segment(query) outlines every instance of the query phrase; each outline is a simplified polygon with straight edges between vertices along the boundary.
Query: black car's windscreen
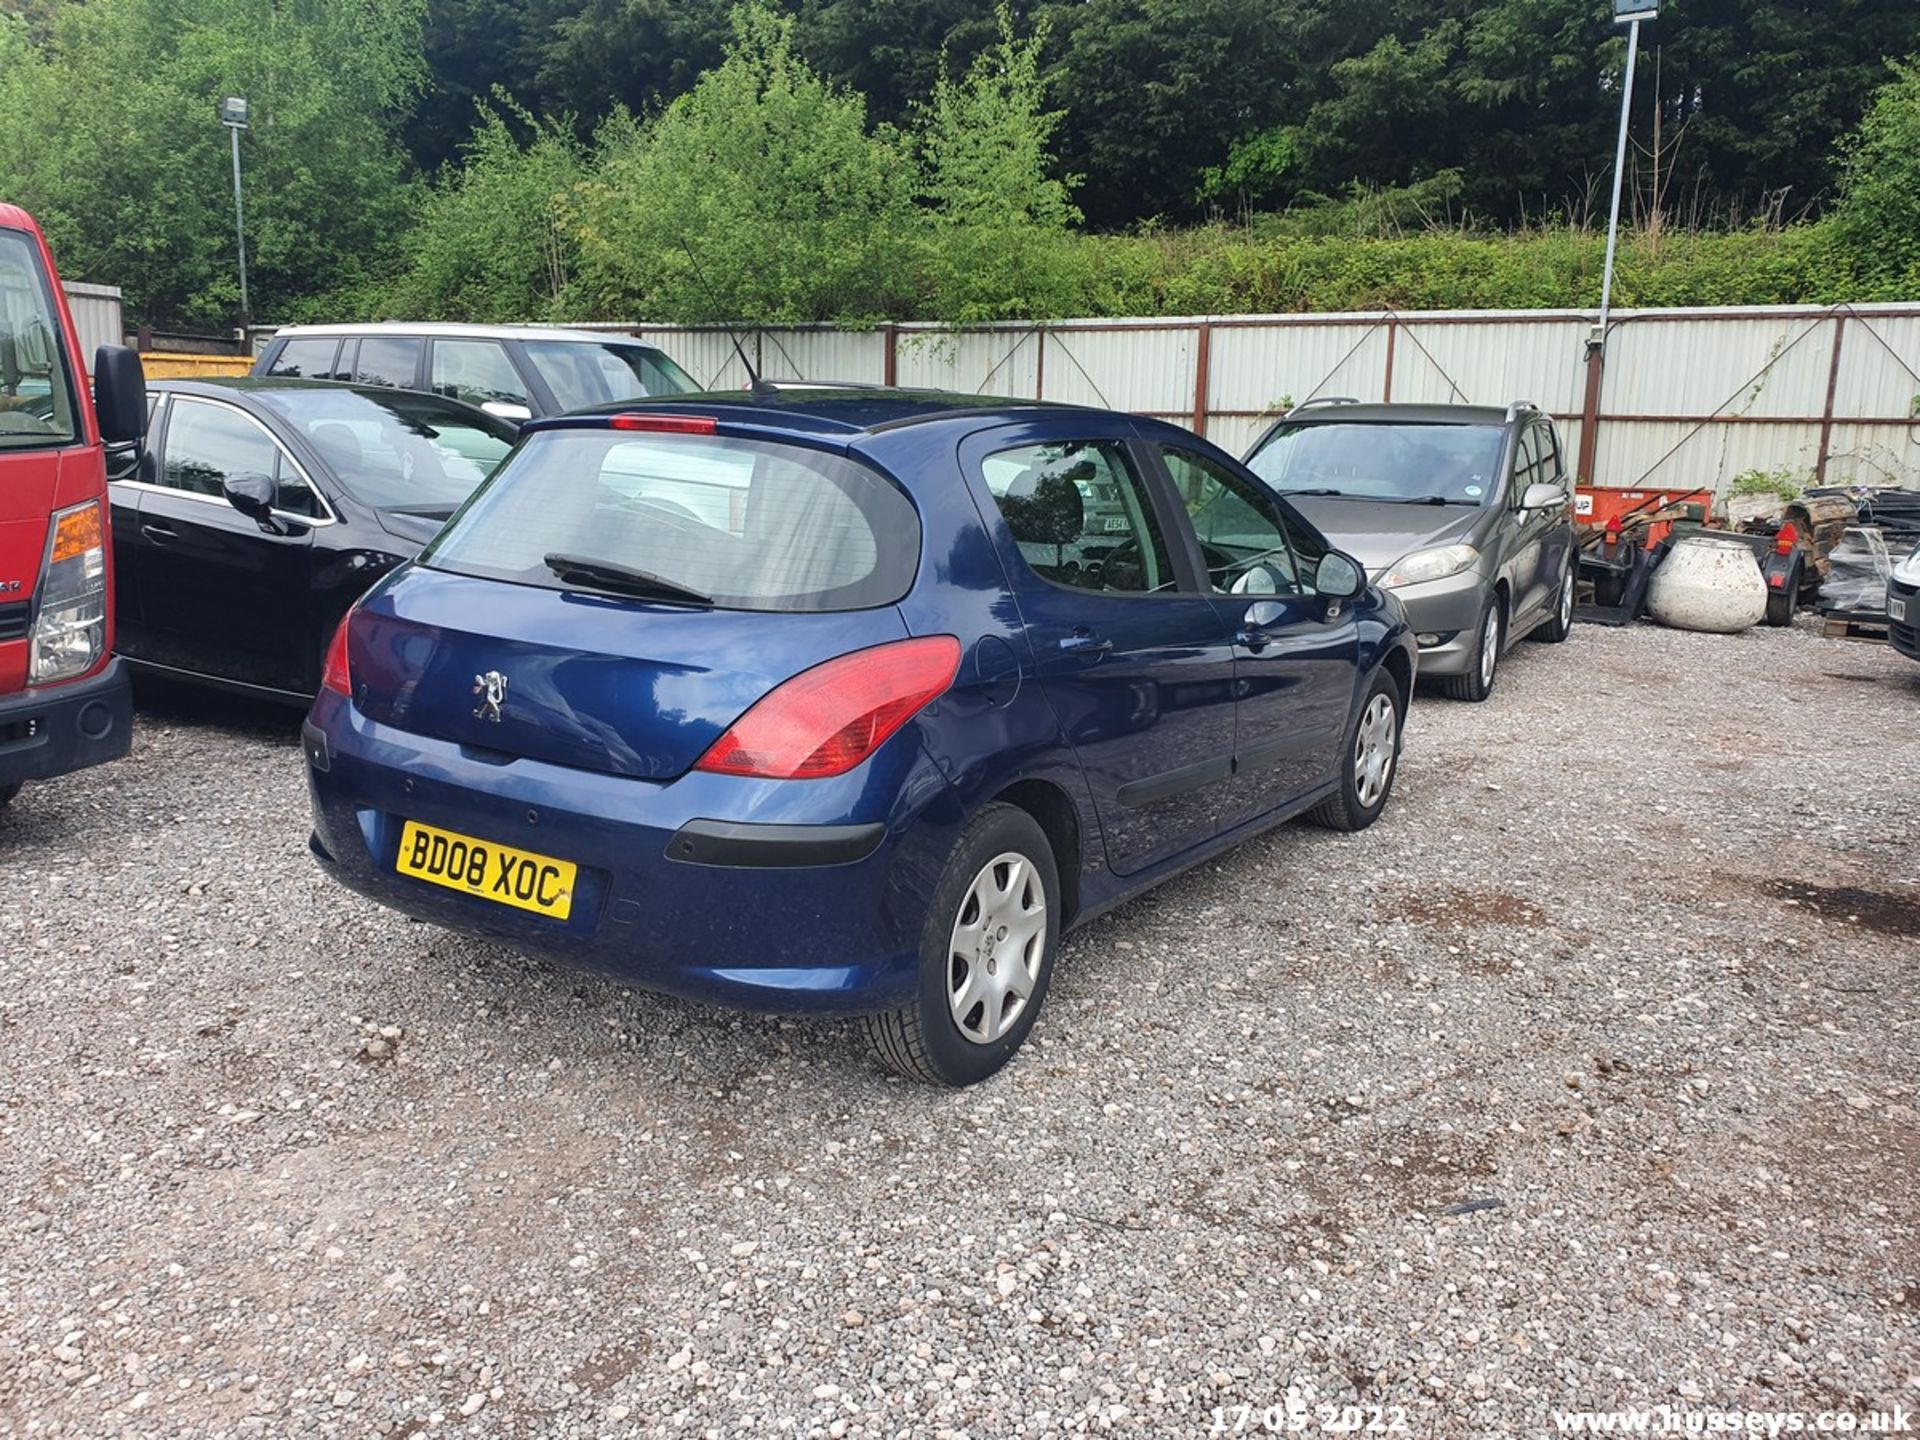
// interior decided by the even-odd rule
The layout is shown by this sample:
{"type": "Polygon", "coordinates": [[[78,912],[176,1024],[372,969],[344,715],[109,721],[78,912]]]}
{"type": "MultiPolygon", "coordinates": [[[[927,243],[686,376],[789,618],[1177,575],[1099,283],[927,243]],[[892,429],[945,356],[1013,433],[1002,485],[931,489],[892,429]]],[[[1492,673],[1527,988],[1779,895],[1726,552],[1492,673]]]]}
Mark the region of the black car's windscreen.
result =
{"type": "Polygon", "coordinates": [[[1324,421],[1283,424],[1246,463],[1279,492],[1329,492],[1358,499],[1406,500],[1433,497],[1465,505],[1481,505],[1495,492],[1505,430],[1500,425],[1444,423],[1337,423],[1324,421]]]}
{"type": "Polygon", "coordinates": [[[346,492],[369,508],[448,512],[463,502],[496,467],[512,447],[512,428],[459,404],[420,394],[316,386],[262,391],[258,397],[307,438],[346,492]]]}
{"type": "Polygon", "coordinates": [[[74,443],[79,433],[75,404],[51,293],[36,247],[23,232],[0,229],[0,450],[45,447],[74,443]]]}
{"type": "Polygon", "coordinates": [[[512,460],[453,520],[420,558],[434,568],[553,588],[619,589],[619,577],[597,585],[591,567],[638,574],[726,609],[780,612],[858,609],[897,602],[913,582],[920,546],[919,519],[910,501],[886,478],[847,459],[797,446],[727,437],[563,428],[531,435],[512,460]]]}

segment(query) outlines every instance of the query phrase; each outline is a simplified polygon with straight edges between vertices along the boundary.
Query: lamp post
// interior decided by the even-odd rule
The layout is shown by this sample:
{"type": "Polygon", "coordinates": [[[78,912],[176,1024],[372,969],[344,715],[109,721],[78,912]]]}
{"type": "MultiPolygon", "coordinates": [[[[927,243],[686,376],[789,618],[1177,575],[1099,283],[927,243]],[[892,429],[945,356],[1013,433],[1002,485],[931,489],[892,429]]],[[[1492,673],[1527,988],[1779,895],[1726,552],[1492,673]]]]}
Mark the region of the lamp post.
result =
{"type": "Polygon", "coordinates": [[[1625,69],[1599,316],[1587,339],[1587,381],[1577,470],[1582,483],[1593,483],[1597,446],[1599,413],[1612,295],[1629,128],[1641,22],[1657,18],[1659,0],[1613,0],[1614,21],[1629,26],[1627,60],[1625,69]]]}
{"type": "Polygon", "coordinates": [[[1610,312],[1632,101],[1641,23],[1658,16],[1658,0],[1614,0],[1615,23],[1629,25],[1628,44],[1617,145],[1599,321],[1594,340],[1604,349],[1606,327],[1610,312]]]}
{"type": "Polygon", "coordinates": [[[250,317],[240,159],[240,132],[248,128],[249,108],[247,99],[227,96],[219,105],[220,121],[230,130],[240,289],[241,325],[243,336],[250,317]]]}

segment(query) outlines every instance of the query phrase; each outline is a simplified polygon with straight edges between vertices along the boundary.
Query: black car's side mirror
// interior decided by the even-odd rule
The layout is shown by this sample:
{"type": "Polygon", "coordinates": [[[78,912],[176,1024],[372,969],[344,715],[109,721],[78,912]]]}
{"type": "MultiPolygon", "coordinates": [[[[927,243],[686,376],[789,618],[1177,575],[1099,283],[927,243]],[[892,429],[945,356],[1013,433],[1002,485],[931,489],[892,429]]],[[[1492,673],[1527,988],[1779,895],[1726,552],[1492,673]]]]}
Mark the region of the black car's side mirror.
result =
{"type": "Polygon", "coordinates": [[[143,365],[137,352],[125,346],[103,345],[96,350],[94,361],[94,404],[102,441],[109,446],[138,446],[145,438],[148,413],[148,403],[143,365]]]}
{"type": "Polygon", "coordinates": [[[223,482],[223,494],[230,505],[271,533],[282,533],[281,526],[272,513],[276,490],[274,481],[266,475],[253,472],[241,472],[226,477],[223,482]]]}
{"type": "Polygon", "coordinates": [[[1322,558],[1317,571],[1315,588],[1322,597],[1331,601],[1345,601],[1355,599],[1363,593],[1366,585],[1366,573],[1356,560],[1338,551],[1330,551],[1322,558]]]}

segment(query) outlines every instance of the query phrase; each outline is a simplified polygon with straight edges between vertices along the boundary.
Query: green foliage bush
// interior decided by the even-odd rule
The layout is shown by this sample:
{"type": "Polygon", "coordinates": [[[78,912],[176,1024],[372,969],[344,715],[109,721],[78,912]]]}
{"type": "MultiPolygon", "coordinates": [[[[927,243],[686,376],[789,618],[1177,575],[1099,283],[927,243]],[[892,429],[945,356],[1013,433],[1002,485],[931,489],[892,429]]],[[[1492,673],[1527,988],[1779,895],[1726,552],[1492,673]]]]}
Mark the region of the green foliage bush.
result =
{"type": "Polygon", "coordinates": [[[1882,289],[1903,291],[1908,297],[1920,291],[1920,63],[1897,66],[1895,78],[1880,90],[1860,129],[1843,147],[1846,163],[1843,197],[1833,219],[1849,253],[1857,257],[1862,274],[1882,289]]]}
{"type": "Polygon", "coordinates": [[[578,216],[579,271],[567,297],[589,316],[648,315],[714,321],[750,316],[781,322],[876,318],[900,312],[908,291],[916,214],[912,197],[914,171],[900,136],[867,128],[863,98],[831,88],[793,53],[791,20],[758,3],[737,8],[727,57],[648,125],[624,124],[602,135],[593,177],[580,189],[578,216]]]}

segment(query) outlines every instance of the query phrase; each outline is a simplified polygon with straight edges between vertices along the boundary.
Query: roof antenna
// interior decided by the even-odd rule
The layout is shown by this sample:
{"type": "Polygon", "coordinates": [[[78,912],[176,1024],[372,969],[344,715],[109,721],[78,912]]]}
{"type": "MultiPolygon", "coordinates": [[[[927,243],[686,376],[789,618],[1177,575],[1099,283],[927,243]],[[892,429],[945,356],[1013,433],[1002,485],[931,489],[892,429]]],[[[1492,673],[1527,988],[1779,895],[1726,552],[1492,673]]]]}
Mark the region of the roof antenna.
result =
{"type": "MultiPolygon", "coordinates": [[[[756,399],[767,399],[778,395],[777,387],[764,380],[749,359],[732,325],[726,324],[730,341],[749,378],[749,393],[756,399]]],[[[706,280],[697,258],[685,239],[681,236],[679,243],[689,260],[698,283],[717,313],[721,313],[715,293],[706,280]]]]}

